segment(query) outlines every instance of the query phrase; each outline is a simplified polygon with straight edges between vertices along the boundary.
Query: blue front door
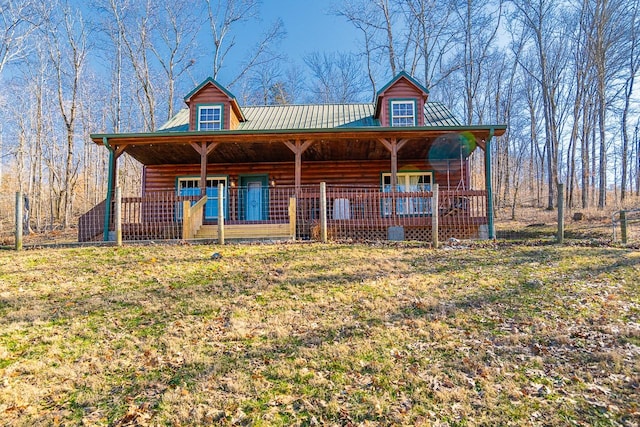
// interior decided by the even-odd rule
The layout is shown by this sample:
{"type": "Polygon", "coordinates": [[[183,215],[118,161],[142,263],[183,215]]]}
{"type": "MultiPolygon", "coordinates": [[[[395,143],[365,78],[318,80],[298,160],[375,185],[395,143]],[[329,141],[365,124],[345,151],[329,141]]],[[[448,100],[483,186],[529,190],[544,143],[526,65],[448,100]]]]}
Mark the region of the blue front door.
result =
{"type": "Polygon", "coordinates": [[[239,182],[240,186],[238,204],[239,215],[239,219],[249,221],[261,221],[269,219],[269,196],[268,175],[239,175],[239,182]]]}
{"type": "Polygon", "coordinates": [[[246,212],[246,219],[251,221],[262,220],[264,219],[262,214],[263,212],[263,202],[262,181],[252,181],[247,183],[246,212]]]}

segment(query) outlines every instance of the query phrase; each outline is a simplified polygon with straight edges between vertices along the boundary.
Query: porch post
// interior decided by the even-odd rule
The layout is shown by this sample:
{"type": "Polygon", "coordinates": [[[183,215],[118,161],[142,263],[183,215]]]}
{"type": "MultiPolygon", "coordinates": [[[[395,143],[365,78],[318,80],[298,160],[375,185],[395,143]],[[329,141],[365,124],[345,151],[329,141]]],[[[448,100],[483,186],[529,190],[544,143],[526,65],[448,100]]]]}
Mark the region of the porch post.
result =
{"type": "Polygon", "coordinates": [[[113,194],[114,182],[117,170],[117,161],[114,148],[109,145],[107,137],[103,137],[103,144],[109,151],[108,179],[107,188],[105,212],[103,232],[103,241],[109,241],[109,229],[111,213],[111,207],[113,194]]]}
{"type": "Polygon", "coordinates": [[[397,189],[397,180],[398,162],[397,164],[398,151],[406,144],[407,140],[405,139],[398,141],[397,138],[392,138],[391,140],[383,139],[378,140],[390,151],[391,155],[391,182],[392,192],[395,192],[397,189]]]}
{"type": "Polygon", "coordinates": [[[294,153],[295,159],[295,164],[294,181],[296,192],[300,191],[301,185],[301,158],[302,154],[306,151],[313,142],[312,140],[307,140],[303,143],[299,140],[295,140],[293,144],[289,141],[283,141],[286,146],[294,153]]]}
{"type": "Polygon", "coordinates": [[[190,144],[195,151],[199,154],[201,158],[200,169],[200,197],[206,195],[206,185],[207,169],[208,155],[216,148],[219,143],[213,142],[208,143],[206,142],[202,142],[199,144],[192,142],[190,144]]]}
{"type": "Polygon", "coordinates": [[[225,205],[226,201],[224,195],[224,191],[225,187],[222,183],[218,183],[218,216],[217,220],[218,224],[218,242],[221,246],[225,244],[225,236],[224,219],[225,205]]]}
{"type": "Polygon", "coordinates": [[[119,185],[115,187],[115,240],[117,246],[122,246],[122,202],[121,189],[119,185]]]}
{"type": "Polygon", "coordinates": [[[294,152],[295,158],[295,164],[294,168],[295,170],[294,175],[295,173],[294,181],[296,192],[301,188],[301,159],[302,153],[300,149],[300,141],[296,141],[296,151],[294,152]]]}
{"type": "Polygon", "coordinates": [[[321,242],[326,244],[327,240],[327,205],[326,186],[326,182],[320,182],[320,214],[321,242]]]}
{"type": "Polygon", "coordinates": [[[432,200],[431,204],[432,218],[432,244],[435,249],[437,249],[439,245],[439,184],[433,184],[432,189],[432,200]]]}
{"type": "Polygon", "coordinates": [[[206,196],[206,189],[207,167],[207,142],[201,142],[201,147],[200,154],[201,158],[200,173],[200,197],[206,196]]]}
{"type": "Polygon", "coordinates": [[[23,204],[24,200],[22,191],[16,192],[15,215],[15,250],[20,252],[23,248],[23,204]]]}
{"type": "Polygon", "coordinates": [[[491,128],[485,146],[485,179],[487,195],[487,207],[488,229],[488,236],[490,240],[495,239],[494,216],[492,185],[491,170],[491,142],[494,135],[494,128],[491,128]]]}
{"type": "Polygon", "coordinates": [[[392,190],[394,193],[397,189],[397,154],[398,152],[397,141],[394,137],[391,142],[391,182],[392,190]]]}
{"type": "Polygon", "coordinates": [[[103,137],[103,144],[109,151],[108,189],[107,190],[105,212],[103,235],[103,241],[109,241],[109,228],[112,212],[111,212],[113,200],[113,195],[115,186],[115,182],[117,178],[117,160],[125,150],[127,145],[118,146],[114,145],[113,147],[109,145],[107,137],[103,137]]]}

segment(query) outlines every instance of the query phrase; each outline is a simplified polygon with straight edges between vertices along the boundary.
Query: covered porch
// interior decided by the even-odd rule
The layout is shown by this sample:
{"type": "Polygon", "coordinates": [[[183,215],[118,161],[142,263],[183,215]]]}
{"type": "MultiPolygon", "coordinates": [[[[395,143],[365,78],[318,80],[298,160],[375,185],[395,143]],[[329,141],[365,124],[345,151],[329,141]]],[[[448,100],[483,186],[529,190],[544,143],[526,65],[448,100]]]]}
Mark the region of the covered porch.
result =
{"type": "Polygon", "coordinates": [[[434,213],[440,220],[439,238],[494,237],[490,174],[492,137],[504,134],[504,127],[433,127],[390,129],[336,129],[316,131],[246,133],[241,131],[192,132],[160,132],[141,134],[92,135],[93,140],[109,149],[109,186],[105,201],[80,218],[79,241],[113,239],[117,159],[125,152],[143,164],[145,169],[144,182],[140,197],[121,198],[123,240],[218,238],[218,223],[223,222],[226,238],[264,238],[318,239],[323,211],[326,216],[326,233],[332,239],[375,240],[395,238],[401,227],[403,238],[409,240],[430,240],[434,213]],[[468,157],[477,147],[484,152],[484,188],[473,189],[469,181],[468,157]],[[431,175],[427,184],[404,185],[404,170],[427,170],[431,175]],[[248,214],[247,201],[254,194],[259,194],[257,202],[262,213],[256,217],[248,214]],[[196,187],[185,191],[175,176],[191,175],[196,187]],[[260,193],[253,193],[251,186],[256,181],[246,179],[255,175],[261,179],[260,193]],[[438,209],[434,209],[432,186],[439,183],[438,209]],[[186,227],[184,211],[195,204],[186,227]],[[326,197],[323,202],[319,182],[326,182],[326,197]],[[213,211],[221,205],[224,222],[213,211]],[[213,190],[212,183],[222,184],[221,191],[213,190]],[[206,197],[201,210],[196,205],[206,197]]]}
{"type": "Polygon", "coordinates": [[[116,227],[115,214],[119,209],[123,241],[194,239],[218,240],[222,221],[225,239],[322,240],[323,223],[329,240],[432,240],[434,216],[438,223],[438,240],[450,238],[489,238],[486,190],[438,190],[437,209],[433,191],[399,192],[385,192],[376,187],[363,187],[321,184],[269,188],[265,216],[263,220],[246,220],[239,203],[248,192],[246,187],[233,187],[223,190],[223,196],[214,200],[198,196],[180,196],[172,189],[150,192],[140,197],[125,197],[111,202],[113,215],[109,224],[105,228],[106,201],[100,204],[83,216],[79,224],[79,241],[103,240],[103,229],[108,228],[109,240],[113,240],[116,227]],[[224,220],[206,218],[206,205],[213,202],[217,210],[221,208],[224,220]]]}

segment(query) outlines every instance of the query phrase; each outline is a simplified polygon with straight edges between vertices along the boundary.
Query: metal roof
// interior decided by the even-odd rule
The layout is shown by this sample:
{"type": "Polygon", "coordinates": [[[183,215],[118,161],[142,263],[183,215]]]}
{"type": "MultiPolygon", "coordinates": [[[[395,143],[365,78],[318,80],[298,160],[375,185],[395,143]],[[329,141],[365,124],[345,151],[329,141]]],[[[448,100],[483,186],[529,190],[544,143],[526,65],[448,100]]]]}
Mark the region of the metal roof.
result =
{"type": "MultiPolygon", "coordinates": [[[[324,129],[347,128],[380,127],[379,121],[373,117],[375,107],[374,104],[319,104],[315,105],[281,105],[242,107],[246,121],[240,123],[237,130],[247,131],[324,129]]],[[[461,126],[461,124],[443,104],[438,102],[427,102],[424,107],[425,119],[425,126],[461,126]]],[[[181,110],[173,117],[159,128],[160,131],[188,131],[189,110],[186,108],[181,110]]]]}
{"type": "Polygon", "coordinates": [[[445,105],[439,102],[427,102],[424,107],[425,119],[425,126],[462,126],[462,124],[451,112],[445,105]]]}

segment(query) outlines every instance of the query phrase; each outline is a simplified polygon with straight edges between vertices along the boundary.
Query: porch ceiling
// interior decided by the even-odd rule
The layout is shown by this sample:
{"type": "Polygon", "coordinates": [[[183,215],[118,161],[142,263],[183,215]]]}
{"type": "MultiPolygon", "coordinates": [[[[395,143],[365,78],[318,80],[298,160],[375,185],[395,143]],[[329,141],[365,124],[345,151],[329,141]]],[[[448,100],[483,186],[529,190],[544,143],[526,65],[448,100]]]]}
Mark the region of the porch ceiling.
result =
{"type": "MultiPolygon", "coordinates": [[[[389,159],[390,153],[379,140],[395,138],[408,140],[398,152],[398,158],[403,159],[427,158],[435,153],[442,158],[459,158],[460,149],[457,135],[466,134],[466,140],[475,140],[480,147],[484,148],[483,141],[490,135],[490,127],[473,127],[437,128],[369,129],[344,132],[275,132],[271,133],[221,132],[163,132],[140,134],[95,134],[90,136],[95,143],[102,145],[105,139],[110,146],[121,148],[132,157],[144,165],[175,164],[189,164],[200,163],[200,155],[191,144],[209,143],[214,142],[219,144],[208,154],[208,163],[263,162],[294,161],[294,153],[285,145],[285,141],[314,141],[302,155],[302,160],[315,161],[348,160],[380,160],[389,159]]],[[[494,135],[499,136],[505,132],[505,126],[493,127],[494,135]]]]}

